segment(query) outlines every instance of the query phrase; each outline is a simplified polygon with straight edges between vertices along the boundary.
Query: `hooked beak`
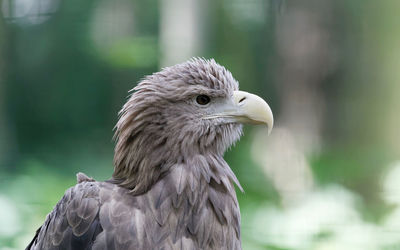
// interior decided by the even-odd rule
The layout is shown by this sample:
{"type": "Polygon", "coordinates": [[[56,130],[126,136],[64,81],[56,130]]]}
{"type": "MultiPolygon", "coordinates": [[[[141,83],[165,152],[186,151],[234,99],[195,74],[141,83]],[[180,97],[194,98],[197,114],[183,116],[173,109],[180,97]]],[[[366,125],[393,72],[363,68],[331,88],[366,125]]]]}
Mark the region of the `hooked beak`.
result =
{"type": "Polygon", "coordinates": [[[251,124],[264,124],[268,126],[268,135],[271,131],[273,126],[273,115],[271,110],[269,106],[263,99],[256,95],[247,92],[241,91],[234,91],[233,96],[233,100],[228,103],[222,105],[217,109],[215,114],[204,118],[206,119],[219,118],[224,118],[229,122],[233,122],[251,124]]]}

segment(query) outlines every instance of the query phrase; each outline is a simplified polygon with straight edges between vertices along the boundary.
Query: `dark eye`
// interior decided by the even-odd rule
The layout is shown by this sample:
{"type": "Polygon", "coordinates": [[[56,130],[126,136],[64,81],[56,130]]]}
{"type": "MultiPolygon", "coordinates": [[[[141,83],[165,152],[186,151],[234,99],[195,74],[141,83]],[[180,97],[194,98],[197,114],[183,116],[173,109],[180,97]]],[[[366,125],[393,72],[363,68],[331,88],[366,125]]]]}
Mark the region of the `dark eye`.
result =
{"type": "Polygon", "coordinates": [[[210,101],[210,97],[206,95],[200,95],[196,97],[196,102],[201,105],[205,105],[209,103],[210,101]]]}

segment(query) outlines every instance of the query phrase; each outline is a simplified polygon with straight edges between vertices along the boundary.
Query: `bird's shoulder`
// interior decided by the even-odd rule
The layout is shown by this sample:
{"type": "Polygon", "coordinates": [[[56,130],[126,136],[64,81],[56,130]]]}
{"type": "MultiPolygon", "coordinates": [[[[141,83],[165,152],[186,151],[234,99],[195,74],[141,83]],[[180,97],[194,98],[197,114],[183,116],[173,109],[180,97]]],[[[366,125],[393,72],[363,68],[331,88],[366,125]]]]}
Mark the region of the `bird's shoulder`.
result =
{"type": "MultiPolygon", "coordinates": [[[[240,233],[239,229],[240,217],[235,194],[230,195],[222,180],[218,183],[213,180],[208,183],[202,178],[198,178],[201,182],[197,181],[190,171],[183,175],[186,170],[176,169],[155,184],[151,190],[144,194],[135,196],[127,189],[109,182],[98,182],[81,173],[77,175],[78,183],[67,190],[62,198],[47,217],[44,223],[27,249],[156,249],[164,247],[171,249],[179,248],[184,249],[240,249],[240,233]]],[[[228,183],[232,189],[232,183],[228,183]]]]}
{"type": "Polygon", "coordinates": [[[63,196],[53,209],[47,216],[43,225],[38,229],[34,238],[27,248],[28,249],[85,249],[91,246],[94,242],[96,238],[103,230],[99,216],[100,209],[102,205],[113,200],[113,194],[124,195],[118,186],[104,182],[98,182],[93,179],[88,177],[82,173],[77,173],[77,184],[66,190],[63,196]]]}

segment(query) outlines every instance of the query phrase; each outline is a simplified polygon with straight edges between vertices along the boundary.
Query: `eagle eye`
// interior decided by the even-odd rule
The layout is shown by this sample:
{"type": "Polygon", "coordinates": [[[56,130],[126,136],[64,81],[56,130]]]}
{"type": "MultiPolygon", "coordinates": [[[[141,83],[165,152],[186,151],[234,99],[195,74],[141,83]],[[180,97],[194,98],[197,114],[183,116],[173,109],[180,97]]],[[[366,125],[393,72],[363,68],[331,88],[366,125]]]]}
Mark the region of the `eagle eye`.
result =
{"type": "Polygon", "coordinates": [[[200,95],[196,97],[196,102],[201,105],[205,105],[209,103],[210,101],[210,97],[206,95],[200,95]]]}

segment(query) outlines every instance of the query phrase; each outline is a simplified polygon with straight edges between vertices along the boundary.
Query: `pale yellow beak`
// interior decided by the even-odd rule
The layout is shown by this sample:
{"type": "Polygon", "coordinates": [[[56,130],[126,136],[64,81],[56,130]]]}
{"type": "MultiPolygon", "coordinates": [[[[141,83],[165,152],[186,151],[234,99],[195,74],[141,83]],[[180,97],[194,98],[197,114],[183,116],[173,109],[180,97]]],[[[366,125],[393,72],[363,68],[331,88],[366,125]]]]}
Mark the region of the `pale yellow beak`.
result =
{"type": "Polygon", "coordinates": [[[226,103],[222,103],[216,106],[213,113],[202,118],[207,119],[211,119],[222,118],[224,122],[230,123],[231,122],[253,124],[264,124],[268,126],[268,135],[271,131],[273,126],[273,115],[271,110],[269,106],[263,99],[256,95],[247,92],[241,91],[234,91],[233,98],[229,100],[228,99],[226,103]]]}
{"type": "Polygon", "coordinates": [[[234,91],[233,98],[234,98],[234,102],[238,107],[235,113],[235,117],[237,117],[238,122],[252,124],[266,124],[268,127],[268,134],[270,133],[273,127],[273,114],[269,106],[263,99],[256,95],[247,92],[241,91],[234,91]]]}

